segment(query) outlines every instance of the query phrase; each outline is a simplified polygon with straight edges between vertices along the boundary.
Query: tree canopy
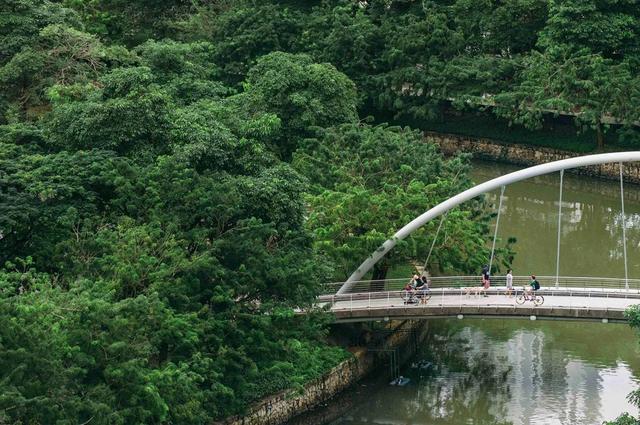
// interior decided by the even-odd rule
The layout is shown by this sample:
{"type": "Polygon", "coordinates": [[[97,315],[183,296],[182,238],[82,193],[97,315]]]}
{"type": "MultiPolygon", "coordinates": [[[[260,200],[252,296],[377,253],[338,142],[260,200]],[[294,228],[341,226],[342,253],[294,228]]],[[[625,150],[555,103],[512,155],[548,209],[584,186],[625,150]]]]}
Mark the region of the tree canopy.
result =
{"type": "MultiPolygon", "coordinates": [[[[635,119],[622,82],[633,79],[634,51],[619,50],[635,27],[634,10],[624,2],[596,3],[597,11],[608,4],[615,19],[601,48],[576,35],[569,47],[552,40],[570,40],[550,27],[559,11],[540,0],[484,1],[481,8],[469,1],[231,1],[9,0],[0,13],[0,324],[0,422],[39,424],[204,424],[243,412],[252,401],[283,389],[299,388],[350,355],[326,340],[330,317],[312,306],[323,282],[343,278],[394,231],[418,214],[470,185],[468,157],[445,158],[414,129],[370,122],[369,113],[380,109],[423,117],[437,115],[444,102],[461,108],[493,106],[498,113],[535,125],[535,111],[550,107],[549,97],[561,94],[562,108],[582,111],[588,124],[610,115],[631,125],[635,119]],[[583,85],[572,86],[551,72],[556,62],[573,69],[560,51],[582,61],[575,72],[586,72],[583,85]],[[541,78],[553,83],[540,89],[541,78]],[[294,315],[302,307],[310,314],[294,315]]],[[[481,213],[482,199],[450,212],[429,267],[435,272],[475,272],[487,257],[489,215],[481,213]]],[[[424,259],[437,223],[432,223],[404,242],[375,271],[380,279],[393,267],[424,259]]],[[[502,265],[510,262],[511,240],[498,249],[502,265]]]]}

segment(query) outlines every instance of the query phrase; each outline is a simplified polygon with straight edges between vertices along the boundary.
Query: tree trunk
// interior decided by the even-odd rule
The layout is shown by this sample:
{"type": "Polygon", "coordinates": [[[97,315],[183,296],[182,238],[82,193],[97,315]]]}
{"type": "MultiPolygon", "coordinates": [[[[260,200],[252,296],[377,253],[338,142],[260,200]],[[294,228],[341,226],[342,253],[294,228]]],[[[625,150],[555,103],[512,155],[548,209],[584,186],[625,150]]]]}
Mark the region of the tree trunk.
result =
{"type": "Polygon", "coordinates": [[[388,271],[389,267],[386,265],[379,265],[379,263],[374,266],[372,279],[370,282],[370,291],[384,291],[385,287],[385,283],[386,275],[388,271]]]}
{"type": "Polygon", "coordinates": [[[602,128],[602,125],[599,121],[596,126],[596,131],[597,149],[600,151],[604,150],[604,136],[602,128]]]}

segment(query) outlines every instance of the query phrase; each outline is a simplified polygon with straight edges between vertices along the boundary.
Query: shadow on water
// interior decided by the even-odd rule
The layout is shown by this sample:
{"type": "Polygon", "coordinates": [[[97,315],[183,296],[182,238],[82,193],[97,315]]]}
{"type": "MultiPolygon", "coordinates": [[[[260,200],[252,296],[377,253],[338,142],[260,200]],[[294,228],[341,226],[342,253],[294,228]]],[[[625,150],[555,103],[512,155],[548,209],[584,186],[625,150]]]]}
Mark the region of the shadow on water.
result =
{"type": "Polygon", "coordinates": [[[510,319],[464,320],[432,320],[428,335],[415,356],[403,367],[402,374],[413,379],[407,387],[391,387],[385,380],[369,381],[330,403],[327,409],[321,409],[291,423],[296,425],[325,424],[432,424],[437,425],[470,424],[596,424],[615,417],[622,411],[638,412],[625,399],[625,395],[637,387],[640,366],[637,336],[626,325],[557,321],[530,321],[510,319]],[[410,368],[411,363],[422,360],[434,365],[426,370],[410,368]]]}

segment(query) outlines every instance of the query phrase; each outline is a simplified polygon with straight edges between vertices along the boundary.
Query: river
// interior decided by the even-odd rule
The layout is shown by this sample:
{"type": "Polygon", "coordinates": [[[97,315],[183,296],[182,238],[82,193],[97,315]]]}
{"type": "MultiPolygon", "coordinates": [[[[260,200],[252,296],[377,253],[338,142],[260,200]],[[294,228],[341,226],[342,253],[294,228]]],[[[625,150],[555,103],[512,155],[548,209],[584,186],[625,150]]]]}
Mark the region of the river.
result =
{"type": "MultiPolygon", "coordinates": [[[[390,424],[461,425],[461,424],[513,424],[514,425],[542,424],[543,425],[601,424],[605,420],[615,419],[623,410],[638,415],[638,411],[624,397],[639,386],[640,360],[636,334],[626,324],[603,324],[594,322],[530,321],[521,319],[431,320],[428,338],[422,342],[416,357],[405,365],[401,373],[412,380],[406,387],[389,386],[386,381],[367,382],[331,403],[340,406],[339,419],[329,422],[331,425],[390,424]],[[426,372],[411,369],[411,361],[427,360],[435,365],[426,372]],[[349,404],[340,404],[343,397],[351,401],[349,404]]],[[[297,425],[324,424],[327,416],[314,414],[296,422],[297,425]]]]}
{"type": "MultiPolygon", "coordinates": [[[[560,255],[560,276],[624,277],[622,234],[622,221],[619,183],[566,173],[564,179],[560,255]]],[[[510,235],[518,239],[515,245],[516,257],[512,265],[515,275],[556,275],[556,252],[558,221],[559,173],[520,182],[506,187],[497,236],[505,241],[510,235]]],[[[636,185],[625,185],[625,211],[627,218],[627,242],[629,278],[640,278],[640,187],[636,185]]],[[[474,161],[472,175],[475,182],[479,183],[519,169],[519,167],[491,162],[474,161]]],[[[498,209],[499,190],[487,195],[487,199],[493,204],[493,208],[498,209]]]]}
{"type": "MultiPolygon", "coordinates": [[[[361,424],[404,424],[449,425],[471,424],[556,425],[597,424],[613,419],[625,411],[638,415],[638,409],[627,401],[626,395],[639,386],[640,360],[637,335],[626,325],[562,321],[533,321],[510,319],[431,320],[428,336],[412,361],[426,360],[435,365],[427,372],[417,372],[406,365],[401,373],[413,379],[406,387],[390,387],[386,378],[367,382],[330,403],[325,412],[334,411],[331,415],[319,412],[297,420],[296,424],[356,425],[361,424]]],[[[563,204],[560,275],[571,276],[624,277],[619,183],[566,174],[563,204]]],[[[515,274],[555,275],[559,179],[557,173],[508,186],[505,193],[498,232],[499,238],[516,237],[516,258],[512,266],[515,274]]],[[[625,190],[629,268],[629,277],[640,278],[640,186],[626,185],[625,190]]],[[[472,176],[477,183],[519,169],[513,166],[489,162],[474,162],[472,176]]],[[[486,195],[493,209],[498,205],[499,191],[486,195]]]]}

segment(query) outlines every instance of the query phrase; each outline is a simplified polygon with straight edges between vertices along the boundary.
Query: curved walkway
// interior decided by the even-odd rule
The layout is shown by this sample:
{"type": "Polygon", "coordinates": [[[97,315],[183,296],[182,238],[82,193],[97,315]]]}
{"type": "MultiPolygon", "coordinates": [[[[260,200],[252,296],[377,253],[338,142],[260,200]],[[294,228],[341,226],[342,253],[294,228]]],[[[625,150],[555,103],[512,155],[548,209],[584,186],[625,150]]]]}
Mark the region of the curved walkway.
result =
{"type": "Polygon", "coordinates": [[[583,319],[607,321],[625,321],[624,310],[631,305],[640,304],[640,292],[598,288],[558,288],[538,291],[545,299],[544,305],[536,306],[528,300],[522,305],[515,303],[515,296],[511,298],[505,295],[505,288],[497,288],[487,291],[488,296],[468,294],[466,288],[440,288],[431,290],[431,299],[425,304],[404,304],[402,291],[359,292],[337,295],[326,295],[319,297],[320,304],[328,305],[336,317],[336,322],[355,322],[375,320],[425,318],[459,316],[476,316],[528,317],[535,319],[583,319]]]}

